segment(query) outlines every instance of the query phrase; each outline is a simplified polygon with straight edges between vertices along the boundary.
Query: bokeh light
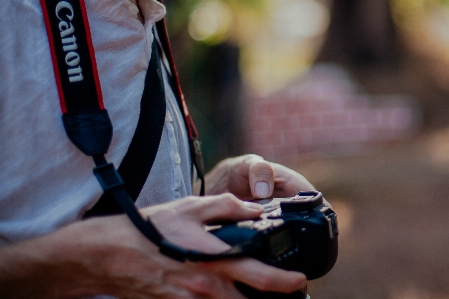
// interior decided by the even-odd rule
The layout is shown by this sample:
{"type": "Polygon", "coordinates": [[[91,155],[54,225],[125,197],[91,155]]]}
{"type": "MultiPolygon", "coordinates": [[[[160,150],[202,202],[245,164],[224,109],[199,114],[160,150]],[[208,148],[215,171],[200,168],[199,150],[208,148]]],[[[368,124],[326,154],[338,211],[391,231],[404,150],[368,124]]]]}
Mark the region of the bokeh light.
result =
{"type": "Polygon", "coordinates": [[[190,36],[195,40],[211,45],[226,42],[233,43],[239,46],[241,55],[240,67],[243,79],[252,92],[259,95],[267,95],[279,90],[308,70],[313,63],[322,43],[330,22],[330,13],[327,0],[261,0],[257,10],[249,9],[243,2],[210,0],[200,2],[190,15],[188,29],[190,36]]]}
{"type": "Polygon", "coordinates": [[[195,40],[204,42],[208,44],[217,44],[223,42],[227,37],[232,21],[232,13],[229,7],[225,3],[218,1],[208,1],[200,4],[192,13],[189,20],[188,30],[191,37],[195,40]]]}
{"type": "Polygon", "coordinates": [[[257,96],[265,96],[281,89],[307,71],[312,65],[321,46],[330,21],[329,7],[323,2],[312,0],[288,0],[280,1],[272,0],[267,2],[267,9],[270,13],[264,18],[254,34],[253,38],[242,42],[242,56],[241,67],[244,79],[257,96]]]}
{"type": "Polygon", "coordinates": [[[391,0],[392,15],[396,25],[402,32],[408,45],[414,48],[423,54],[432,56],[449,62],[449,5],[448,1],[440,0],[417,0],[413,1],[405,0],[391,0]]]}
{"type": "Polygon", "coordinates": [[[282,1],[277,4],[273,15],[274,19],[274,25],[277,35],[282,36],[289,39],[312,38],[324,34],[329,25],[330,17],[328,8],[322,3],[312,0],[302,0],[300,1],[282,1]]]}

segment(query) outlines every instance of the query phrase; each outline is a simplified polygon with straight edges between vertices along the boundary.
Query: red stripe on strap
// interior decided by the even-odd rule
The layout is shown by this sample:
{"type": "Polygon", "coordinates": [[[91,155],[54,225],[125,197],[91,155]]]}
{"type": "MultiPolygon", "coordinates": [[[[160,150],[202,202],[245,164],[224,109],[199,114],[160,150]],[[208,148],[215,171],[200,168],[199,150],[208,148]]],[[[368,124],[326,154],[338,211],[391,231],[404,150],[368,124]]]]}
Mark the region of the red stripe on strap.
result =
{"type": "Polygon", "coordinates": [[[98,71],[93,44],[92,42],[90,26],[89,25],[87,13],[84,0],[79,1],[80,5],[87,39],[89,52],[91,58],[93,75],[96,87],[97,94],[98,98],[98,102],[100,109],[105,109],[104,105],[102,92],[98,71]]]}
{"type": "Polygon", "coordinates": [[[166,26],[165,19],[163,19],[156,23],[156,25],[161,41],[166,51],[166,55],[169,62],[173,78],[176,86],[176,90],[178,94],[178,98],[180,102],[180,107],[183,113],[184,119],[188,130],[189,136],[191,140],[197,138],[198,138],[198,133],[196,128],[187,109],[184,96],[181,87],[177,70],[176,69],[172,51],[170,43],[166,26]]]}
{"type": "Polygon", "coordinates": [[[56,54],[54,46],[54,37],[51,28],[50,21],[45,0],[40,0],[41,5],[48,37],[50,52],[51,50],[51,55],[53,66],[54,73],[58,91],[60,106],[63,114],[67,113],[67,109],[64,96],[58,64],[56,60],[56,54]]]}

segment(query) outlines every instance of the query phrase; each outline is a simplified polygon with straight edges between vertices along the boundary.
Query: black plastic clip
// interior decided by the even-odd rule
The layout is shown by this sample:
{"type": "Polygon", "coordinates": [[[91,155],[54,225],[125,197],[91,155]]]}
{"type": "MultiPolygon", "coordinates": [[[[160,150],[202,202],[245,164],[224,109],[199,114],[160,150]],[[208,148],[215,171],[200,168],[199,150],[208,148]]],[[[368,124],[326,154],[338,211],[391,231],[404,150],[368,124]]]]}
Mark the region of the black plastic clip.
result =
{"type": "Polygon", "coordinates": [[[97,167],[93,169],[94,174],[99,182],[104,191],[107,192],[117,188],[121,188],[124,187],[124,182],[112,163],[108,163],[97,167]]]}

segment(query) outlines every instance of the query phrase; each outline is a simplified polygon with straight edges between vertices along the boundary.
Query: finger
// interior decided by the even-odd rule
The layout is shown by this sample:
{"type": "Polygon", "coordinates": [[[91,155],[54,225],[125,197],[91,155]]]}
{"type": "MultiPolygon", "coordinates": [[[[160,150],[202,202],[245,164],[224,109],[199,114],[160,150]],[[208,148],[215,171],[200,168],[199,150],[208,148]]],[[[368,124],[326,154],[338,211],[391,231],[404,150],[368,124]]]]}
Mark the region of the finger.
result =
{"type": "Polygon", "coordinates": [[[218,264],[221,269],[220,270],[229,275],[235,280],[246,284],[262,291],[272,291],[277,292],[290,293],[305,287],[307,280],[305,275],[299,272],[293,271],[288,271],[273,267],[252,259],[241,259],[233,261],[229,261],[218,264]]]}
{"type": "Polygon", "coordinates": [[[224,220],[235,221],[258,218],[262,212],[263,214],[263,207],[258,204],[250,202],[242,202],[233,195],[229,193],[219,195],[197,198],[198,197],[192,198],[192,203],[188,212],[191,216],[196,218],[205,223],[224,220]]]}
{"type": "MultiPolygon", "coordinates": [[[[171,277],[171,282],[182,287],[181,288],[189,291],[194,298],[205,298],[242,299],[246,298],[234,287],[232,280],[226,278],[224,279],[219,275],[214,272],[194,270],[187,275],[184,273],[171,277]]],[[[197,265],[191,265],[193,269],[197,265]]],[[[186,298],[184,297],[176,297],[179,298],[186,298]]]]}
{"type": "Polygon", "coordinates": [[[304,176],[297,172],[280,164],[269,162],[272,167],[274,171],[275,177],[275,189],[273,193],[273,197],[282,197],[293,196],[301,191],[305,191],[316,190],[314,187],[304,176]]]}
{"type": "Polygon", "coordinates": [[[263,210],[261,205],[253,203],[246,203],[239,200],[231,194],[222,194],[222,195],[203,197],[189,197],[165,204],[151,207],[141,210],[145,218],[149,217],[156,226],[162,235],[172,242],[188,249],[194,249],[209,253],[215,253],[223,251],[229,248],[227,244],[205,231],[203,225],[213,222],[226,220],[233,221],[252,219],[259,217],[263,210]],[[186,230],[189,234],[185,234],[186,230]]]}

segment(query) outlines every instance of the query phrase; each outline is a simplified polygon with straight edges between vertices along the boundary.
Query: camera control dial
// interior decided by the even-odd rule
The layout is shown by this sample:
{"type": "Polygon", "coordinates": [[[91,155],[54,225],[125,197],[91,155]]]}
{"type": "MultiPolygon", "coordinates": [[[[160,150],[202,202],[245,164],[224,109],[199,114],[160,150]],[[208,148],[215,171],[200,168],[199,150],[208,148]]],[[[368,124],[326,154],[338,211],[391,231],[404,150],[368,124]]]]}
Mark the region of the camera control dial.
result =
{"type": "Polygon", "coordinates": [[[299,192],[296,196],[292,197],[287,201],[283,201],[280,203],[281,209],[283,213],[295,213],[308,212],[319,206],[323,204],[323,197],[321,192],[299,192]]]}

